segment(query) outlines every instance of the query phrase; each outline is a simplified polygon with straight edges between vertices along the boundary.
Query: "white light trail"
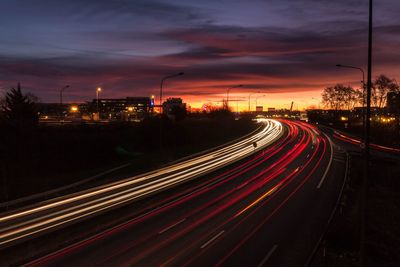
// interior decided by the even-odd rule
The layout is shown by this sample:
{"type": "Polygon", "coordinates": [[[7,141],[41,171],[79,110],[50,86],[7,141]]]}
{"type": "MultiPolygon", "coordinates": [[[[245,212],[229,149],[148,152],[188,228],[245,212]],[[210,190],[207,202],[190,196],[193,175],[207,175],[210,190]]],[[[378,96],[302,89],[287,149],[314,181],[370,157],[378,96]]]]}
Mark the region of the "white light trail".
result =
{"type": "Polygon", "coordinates": [[[38,204],[0,217],[0,247],[33,235],[39,233],[53,229],[92,215],[97,214],[164,190],[201,176],[246,157],[279,139],[283,132],[283,127],[279,121],[268,119],[261,119],[266,126],[257,133],[236,143],[203,155],[157,170],[99,187],[48,201],[46,204],[38,204]],[[257,143],[256,149],[252,144],[257,143]]]}

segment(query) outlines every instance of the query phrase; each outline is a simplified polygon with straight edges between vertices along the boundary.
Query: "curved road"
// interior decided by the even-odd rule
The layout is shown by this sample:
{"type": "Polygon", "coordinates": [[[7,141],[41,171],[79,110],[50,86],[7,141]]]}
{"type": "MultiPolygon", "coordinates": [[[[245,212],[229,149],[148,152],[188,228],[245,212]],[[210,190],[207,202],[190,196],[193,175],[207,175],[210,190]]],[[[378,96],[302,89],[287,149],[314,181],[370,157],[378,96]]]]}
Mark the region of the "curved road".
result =
{"type": "MultiPolygon", "coordinates": [[[[301,266],[305,264],[324,230],[340,192],[346,169],[346,154],[335,149],[330,140],[314,126],[305,123],[285,120],[266,120],[264,129],[255,135],[235,144],[196,158],[147,174],[71,196],[65,197],[3,216],[0,220],[0,226],[5,226],[0,232],[0,238],[4,244],[21,241],[34,235],[37,229],[44,233],[50,229],[65,225],[65,232],[76,235],[94,227],[98,228],[97,234],[83,240],[66,245],[54,252],[38,256],[27,262],[29,266],[253,266],[301,266]],[[90,212],[100,213],[111,208],[114,210],[69,226],[71,221],[80,220],[82,215],[90,217],[90,212]],[[115,211],[115,205],[121,207],[115,211]]],[[[51,240],[46,238],[38,243],[44,245],[51,240]]],[[[60,233],[59,238],[66,238],[65,234],[60,233]]]]}

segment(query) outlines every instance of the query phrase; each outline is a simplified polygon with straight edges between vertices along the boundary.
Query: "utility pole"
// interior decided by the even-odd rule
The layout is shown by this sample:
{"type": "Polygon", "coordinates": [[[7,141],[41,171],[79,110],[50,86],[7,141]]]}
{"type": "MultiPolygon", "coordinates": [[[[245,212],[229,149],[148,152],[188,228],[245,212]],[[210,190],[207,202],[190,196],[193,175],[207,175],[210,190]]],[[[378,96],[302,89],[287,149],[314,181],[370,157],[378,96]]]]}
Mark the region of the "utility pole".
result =
{"type": "Polygon", "coordinates": [[[373,0],[369,0],[369,15],[368,38],[368,60],[367,83],[367,94],[365,130],[364,157],[365,157],[364,168],[364,177],[362,187],[361,213],[360,238],[360,256],[359,262],[360,266],[365,266],[365,253],[366,231],[367,215],[368,197],[367,195],[368,191],[369,175],[370,149],[370,129],[371,107],[371,99],[372,77],[372,44],[373,22],[373,0]]]}
{"type": "Polygon", "coordinates": [[[65,86],[64,87],[60,89],[60,120],[62,119],[63,109],[63,91],[71,86],[67,85],[65,86]]]}
{"type": "Polygon", "coordinates": [[[231,89],[241,87],[244,85],[236,85],[238,86],[233,86],[228,88],[227,91],[226,105],[226,109],[229,110],[229,94],[231,89]]]}

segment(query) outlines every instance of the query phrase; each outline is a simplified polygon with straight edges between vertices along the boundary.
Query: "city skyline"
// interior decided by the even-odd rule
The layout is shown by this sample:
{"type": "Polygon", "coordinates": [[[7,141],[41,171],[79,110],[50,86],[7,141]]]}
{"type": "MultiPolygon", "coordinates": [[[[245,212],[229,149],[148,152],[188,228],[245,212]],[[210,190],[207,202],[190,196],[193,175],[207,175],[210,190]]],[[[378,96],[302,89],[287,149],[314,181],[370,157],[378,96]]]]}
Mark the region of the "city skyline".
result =
{"type": "MultiPolygon", "coordinates": [[[[51,1],[3,1],[0,5],[5,12],[0,21],[3,26],[0,49],[0,89],[6,90],[21,82],[22,88],[36,95],[44,102],[57,102],[60,88],[71,84],[64,96],[66,102],[78,102],[94,99],[96,87],[103,87],[101,96],[105,98],[145,95],[155,95],[157,100],[160,81],[164,76],[184,70],[185,75],[166,82],[164,97],[182,97],[191,107],[200,107],[204,102],[220,101],[225,97],[227,88],[239,84],[244,86],[230,91],[232,99],[246,98],[249,94],[258,91],[267,96],[259,99],[259,104],[265,107],[287,108],[293,100],[299,109],[318,104],[323,88],[339,82],[352,85],[357,88],[361,79],[357,71],[338,69],[335,64],[349,64],[365,68],[366,64],[367,16],[367,3],[357,0],[328,2],[307,0],[285,3],[278,1],[252,1],[243,3],[239,1],[204,1],[200,3],[192,1],[89,1],[61,1],[56,4],[51,1]]],[[[386,0],[379,3],[376,8],[374,67],[373,77],[383,73],[396,79],[399,65],[396,61],[399,40],[395,35],[400,31],[400,21],[395,13],[400,4],[386,0]]],[[[239,110],[247,110],[248,101],[240,101],[239,110]]]]}

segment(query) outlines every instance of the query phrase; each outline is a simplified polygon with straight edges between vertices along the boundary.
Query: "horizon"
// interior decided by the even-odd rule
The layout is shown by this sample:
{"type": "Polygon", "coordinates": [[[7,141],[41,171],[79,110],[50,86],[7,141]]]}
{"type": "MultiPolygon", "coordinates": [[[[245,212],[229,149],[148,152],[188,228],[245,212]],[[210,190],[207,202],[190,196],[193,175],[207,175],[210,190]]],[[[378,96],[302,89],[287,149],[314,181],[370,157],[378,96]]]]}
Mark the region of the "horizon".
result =
{"type": "MultiPolygon", "coordinates": [[[[203,2],[166,0],[162,1],[61,1],[56,4],[47,0],[25,3],[18,1],[3,1],[0,5],[5,14],[0,18],[3,29],[0,48],[0,88],[4,91],[21,82],[22,89],[37,95],[42,102],[57,102],[60,88],[67,84],[71,86],[64,94],[65,102],[83,102],[94,98],[96,87],[103,87],[101,98],[119,98],[127,96],[155,95],[158,103],[160,81],[164,76],[183,71],[185,75],[167,81],[164,88],[164,97],[180,97],[193,108],[200,108],[204,103],[220,101],[226,97],[226,88],[243,83],[243,88],[236,88],[230,91],[230,99],[244,99],[238,103],[239,110],[248,110],[248,94],[260,91],[259,105],[266,107],[287,108],[293,100],[298,110],[311,106],[318,106],[323,88],[339,83],[360,87],[360,73],[354,70],[338,69],[335,64],[347,64],[365,68],[367,51],[367,4],[359,0],[317,3],[311,0],[304,0],[291,3],[254,1],[243,3],[236,1],[203,2]]],[[[375,12],[374,40],[375,44],[373,78],[382,73],[392,78],[400,78],[396,72],[400,65],[395,59],[399,52],[395,49],[400,45],[400,41],[395,35],[400,31],[400,21],[395,13],[400,7],[398,2],[386,0],[381,1],[375,12]]],[[[256,103],[252,95],[252,107],[256,103]]]]}

